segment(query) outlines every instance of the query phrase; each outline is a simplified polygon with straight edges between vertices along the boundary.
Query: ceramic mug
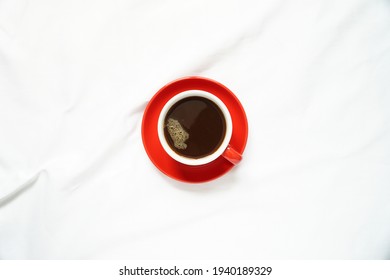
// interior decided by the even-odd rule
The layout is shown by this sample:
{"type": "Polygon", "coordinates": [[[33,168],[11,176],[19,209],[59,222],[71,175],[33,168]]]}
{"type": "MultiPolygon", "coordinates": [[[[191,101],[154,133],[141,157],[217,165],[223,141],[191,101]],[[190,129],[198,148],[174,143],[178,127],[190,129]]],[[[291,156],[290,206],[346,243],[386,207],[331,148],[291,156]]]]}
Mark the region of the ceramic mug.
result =
{"type": "Polygon", "coordinates": [[[158,138],[163,148],[168,155],[176,161],[186,165],[195,166],[208,164],[215,160],[221,156],[235,165],[241,161],[242,155],[233,148],[229,143],[231,139],[233,128],[232,119],[229,111],[225,104],[217,97],[209,92],[198,90],[189,90],[177,94],[167,101],[164,106],[159,115],[157,126],[158,138]],[[166,139],[164,133],[165,120],[168,112],[174,105],[183,99],[187,98],[189,97],[203,97],[213,102],[219,108],[223,115],[225,122],[225,134],[219,147],[210,154],[199,158],[192,158],[180,155],[171,148],[166,139]]]}

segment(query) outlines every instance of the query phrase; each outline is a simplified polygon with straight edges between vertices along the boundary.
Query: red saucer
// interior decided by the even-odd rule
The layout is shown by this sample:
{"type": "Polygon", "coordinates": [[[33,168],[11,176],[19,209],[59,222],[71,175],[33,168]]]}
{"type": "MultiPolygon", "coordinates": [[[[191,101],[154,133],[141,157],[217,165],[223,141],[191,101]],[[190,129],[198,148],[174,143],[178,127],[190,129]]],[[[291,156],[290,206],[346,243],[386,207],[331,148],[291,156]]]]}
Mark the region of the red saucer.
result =
{"type": "Polygon", "coordinates": [[[200,183],[209,181],[218,178],[227,172],[235,166],[221,156],[212,162],[201,166],[189,166],[178,162],[171,158],[164,150],[160,143],[157,132],[157,124],[159,115],[166,102],[175,95],[181,92],[189,90],[202,90],[213,94],[223,101],[229,110],[232,119],[233,127],[233,131],[230,145],[236,150],[242,154],[246,145],[248,134],[248,125],[245,112],[241,104],[235,95],[227,88],[223,85],[210,79],[201,77],[192,76],[178,79],[166,85],[157,92],[149,102],[144,112],[142,123],[142,138],[145,149],[150,159],[159,170],[171,178],[184,182],[191,183],[200,183]]]}

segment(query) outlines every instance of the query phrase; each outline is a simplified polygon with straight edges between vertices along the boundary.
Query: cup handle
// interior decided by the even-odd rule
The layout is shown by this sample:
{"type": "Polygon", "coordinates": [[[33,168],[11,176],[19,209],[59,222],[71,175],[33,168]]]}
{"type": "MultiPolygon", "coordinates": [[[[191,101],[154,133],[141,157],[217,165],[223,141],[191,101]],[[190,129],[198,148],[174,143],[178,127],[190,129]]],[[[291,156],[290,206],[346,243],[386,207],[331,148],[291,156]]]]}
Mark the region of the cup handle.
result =
{"type": "Polygon", "coordinates": [[[228,146],[223,153],[222,156],[230,162],[235,165],[236,165],[241,161],[242,157],[242,155],[238,152],[229,144],[228,146]]]}

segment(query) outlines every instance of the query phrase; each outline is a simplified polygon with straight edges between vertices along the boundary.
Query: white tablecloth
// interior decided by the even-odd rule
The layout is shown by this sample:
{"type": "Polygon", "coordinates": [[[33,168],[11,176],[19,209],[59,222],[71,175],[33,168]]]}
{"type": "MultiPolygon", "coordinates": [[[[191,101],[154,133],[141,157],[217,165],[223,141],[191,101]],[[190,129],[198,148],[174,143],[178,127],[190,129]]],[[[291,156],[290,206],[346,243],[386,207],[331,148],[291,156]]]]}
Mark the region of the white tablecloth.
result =
{"type": "Polygon", "coordinates": [[[386,0],[300,1],[206,1],[50,0],[0,0],[0,259],[215,259],[381,259],[390,258],[390,3],[386,0]],[[241,101],[247,113],[250,131],[243,162],[220,179],[204,184],[194,185],[177,182],[159,172],[146,156],[141,139],[141,120],[145,104],[160,87],[174,79],[190,75],[198,75],[215,79],[230,88],[241,101]]]}

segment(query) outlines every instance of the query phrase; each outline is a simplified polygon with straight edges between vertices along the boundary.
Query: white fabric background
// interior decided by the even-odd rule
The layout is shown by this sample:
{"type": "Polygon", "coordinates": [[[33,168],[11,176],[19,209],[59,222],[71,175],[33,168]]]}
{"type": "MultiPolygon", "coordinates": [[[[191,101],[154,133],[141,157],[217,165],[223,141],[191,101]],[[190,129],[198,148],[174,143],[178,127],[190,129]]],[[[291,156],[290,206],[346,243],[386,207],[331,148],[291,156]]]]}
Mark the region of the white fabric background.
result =
{"type": "Polygon", "coordinates": [[[390,4],[388,0],[324,1],[178,1],[77,0],[65,1],[39,0],[0,0],[0,259],[107,259],[111,258],[180,259],[242,258],[269,259],[382,259],[390,257],[390,4]],[[197,185],[179,183],[162,175],[149,160],[142,145],[140,124],[145,104],[158,89],[171,80],[188,75],[199,75],[218,80],[236,93],[246,110],[249,122],[249,139],[242,164],[223,177],[210,183],[197,185]]]}

